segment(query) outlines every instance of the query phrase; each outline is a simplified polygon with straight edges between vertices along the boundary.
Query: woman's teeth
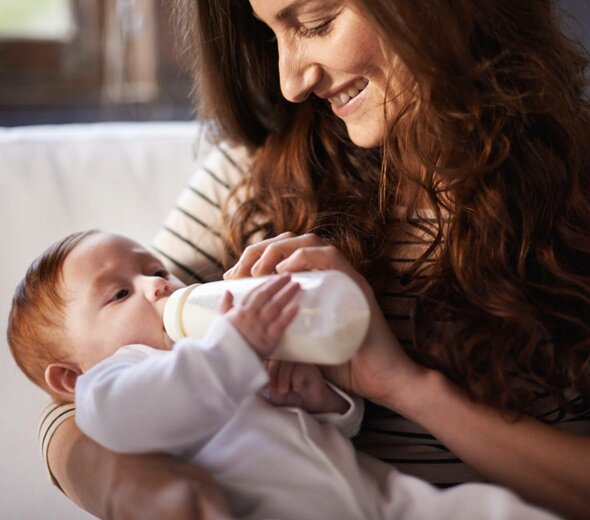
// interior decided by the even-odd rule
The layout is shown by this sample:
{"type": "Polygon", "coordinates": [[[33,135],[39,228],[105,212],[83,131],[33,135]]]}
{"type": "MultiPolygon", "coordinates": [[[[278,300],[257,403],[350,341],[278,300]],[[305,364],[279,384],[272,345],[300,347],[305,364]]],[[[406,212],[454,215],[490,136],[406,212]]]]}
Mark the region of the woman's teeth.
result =
{"type": "Polygon", "coordinates": [[[339,107],[343,105],[358,95],[361,91],[365,89],[368,84],[368,80],[364,79],[359,79],[351,86],[349,88],[330,98],[329,97],[329,102],[337,107],[339,107]]]}

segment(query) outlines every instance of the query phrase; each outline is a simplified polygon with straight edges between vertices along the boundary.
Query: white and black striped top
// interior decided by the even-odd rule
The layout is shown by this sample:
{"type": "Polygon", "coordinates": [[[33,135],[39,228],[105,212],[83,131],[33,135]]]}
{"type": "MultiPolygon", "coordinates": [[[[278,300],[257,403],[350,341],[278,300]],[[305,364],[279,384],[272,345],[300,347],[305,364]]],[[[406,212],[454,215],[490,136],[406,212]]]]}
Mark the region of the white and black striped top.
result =
{"type": "MultiPolygon", "coordinates": [[[[182,191],[153,243],[153,248],[164,259],[170,270],[187,284],[220,279],[224,270],[221,262],[223,247],[219,232],[221,224],[221,209],[232,186],[236,184],[249,166],[249,158],[246,149],[218,146],[213,150],[205,163],[191,178],[187,187],[182,191]]],[[[355,441],[358,448],[395,466],[403,472],[417,476],[442,487],[464,482],[483,480],[481,476],[465,464],[428,432],[393,412],[367,403],[363,429],[355,441]]],[[[410,311],[415,297],[404,293],[396,283],[384,293],[383,312],[403,345],[411,341],[410,311]]],[[[419,256],[424,246],[419,236],[428,225],[433,225],[429,216],[424,214],[411,221],[407,233],[401,232],[395,245],[391,260],[400,271],[419,256]]],[[[61,422],[74,414],[73,406],[51,404],[43,413],[39,430],[39,439],[45,460],[49,442],[54,431],[61,422]]],[[[582,435],[590,435],[590,410],[584,410],[578,414],[554,418],[558,428],[582,435]]],[[[555,415],[555,404],[542,394],[535,405],[535,415],[555,415]]]]}

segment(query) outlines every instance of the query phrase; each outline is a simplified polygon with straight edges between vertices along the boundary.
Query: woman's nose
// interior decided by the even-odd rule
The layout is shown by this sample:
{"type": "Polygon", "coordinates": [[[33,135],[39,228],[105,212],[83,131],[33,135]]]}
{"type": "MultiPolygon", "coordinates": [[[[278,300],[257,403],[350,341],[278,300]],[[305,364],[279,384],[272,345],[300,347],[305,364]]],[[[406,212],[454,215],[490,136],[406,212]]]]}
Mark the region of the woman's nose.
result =
{"type": "Polygon", "coordinates": [[[279,70],[281,91],[286,100],[296,103],[305,101],[312,92],[321,79],[322,75],[322,67],[312,59],[308,54],[305,49],[296,49],[291,46],[281,46],[279,43],[279,70]]]}
{"type": "Polygon", "coordinates": [[[169,282],[163,278],[154,276],[145,277],[145,293],[146,297],[149,301],[154,302],[162,298],[170,295],[172,291],[171,286],[169,282]]]}

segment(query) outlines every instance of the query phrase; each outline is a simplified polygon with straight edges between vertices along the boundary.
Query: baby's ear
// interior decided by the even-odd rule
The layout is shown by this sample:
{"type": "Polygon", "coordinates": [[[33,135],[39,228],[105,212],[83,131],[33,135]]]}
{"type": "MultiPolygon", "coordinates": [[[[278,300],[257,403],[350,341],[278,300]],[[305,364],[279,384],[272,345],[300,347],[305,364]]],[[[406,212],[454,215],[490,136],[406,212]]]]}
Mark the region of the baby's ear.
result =
{"type": "Polygon", "coordinates": [[[78,367],[72,364],[64,363],[52,363],[45,369],[45,380],[47,384],[53,392],[70,402],[74,402],[75,398],[75,385],[78,376],[82,374],[82,370],[78,367]]]}

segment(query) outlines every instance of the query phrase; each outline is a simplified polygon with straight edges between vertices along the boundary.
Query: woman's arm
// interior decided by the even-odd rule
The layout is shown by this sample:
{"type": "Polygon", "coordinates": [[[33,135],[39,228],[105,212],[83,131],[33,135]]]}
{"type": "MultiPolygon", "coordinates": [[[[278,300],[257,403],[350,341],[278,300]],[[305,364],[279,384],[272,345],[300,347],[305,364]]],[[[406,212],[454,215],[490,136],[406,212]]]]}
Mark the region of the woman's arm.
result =
{"type": "Polygon", "coordinates": [[[162,455],[117,455],[101,447],[81,433],[72,417],[60,425],[53,435],[48,451],[48,462],[50,470],[66,495],[81,507],[99,518],[112,519],[139,519],[143,520],[168,518],[193,520],[230,519],[221,490],[209,474],[196,466],[183,463],[171,457],[162,455]]]}
{"type": "Polygon", "coordinates": [[[475,403],[441,374],[417,365],[405,353],[381,314],[371,289],[333,247],[324,245],[316,235],[296,236],[287,233],[250,246],[226,277],[267,274],[275,270],[291,272],[314,269],[339,269],[351,275],[363,289],[371,306],[372,316],[368,335],[362,347],[349,363],[339,367],[324,369],[325,375],[339,386],[397,412],[420,425],[436,437],[464,461],[493,482],[506,486],[532,502],[572,518],[589,518],[590,511],[590,438],[569,434],[529,418],[510,423],[494,408],[475,403]]]}
{"type": "Polygon", "coordinates": [[[553,510],[569,518],[588,519],[590,511],[590,438],[567,433],[527,417],[514,422],[507,422],[494,408],[475,403],[437,371],[425,371],[413,381],[405,392],[396,386],[388,392],[389,396],[382,403],[424,427],[455,453],[459,457],[492,481],[512,489],[527,500],[553,510]]]}

